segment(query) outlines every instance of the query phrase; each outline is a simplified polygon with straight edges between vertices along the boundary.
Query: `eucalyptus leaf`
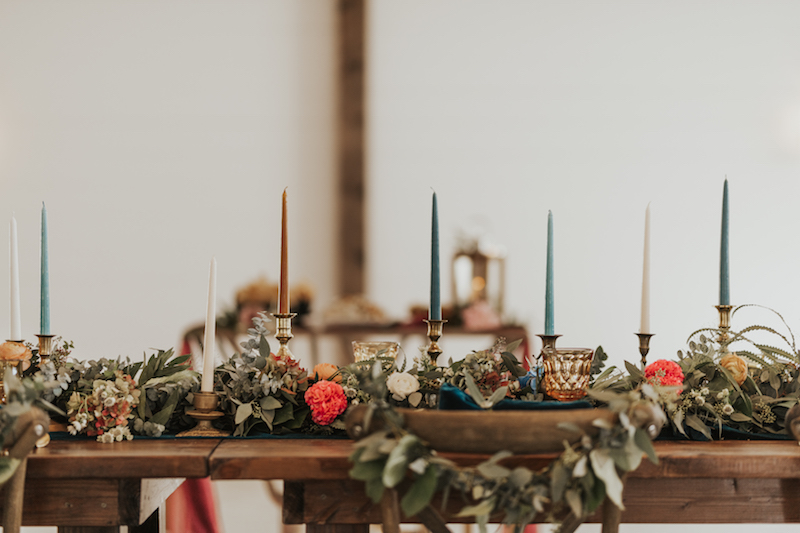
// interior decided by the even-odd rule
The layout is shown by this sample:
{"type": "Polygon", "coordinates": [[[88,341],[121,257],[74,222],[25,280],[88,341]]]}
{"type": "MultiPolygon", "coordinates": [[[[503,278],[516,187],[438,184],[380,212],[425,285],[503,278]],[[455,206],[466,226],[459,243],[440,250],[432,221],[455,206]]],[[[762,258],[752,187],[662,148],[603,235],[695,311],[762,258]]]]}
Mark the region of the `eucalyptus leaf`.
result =
{"type": "Polygon", "coordinates": [[[273,409],[280,409],[283,405],[278,399],[272,396],[267,396],[262,398],[259,402],[262,409],[266,410],[273,409]]]}
{"type": "Polygon", "coordinates": [[[693,414],[688,414],[685,421],[688,426],[698,431],[704,435],[708,440],[713,440],[709,429],[697,416],[693,414]]]}
{"type": "Polygon", "coordinates": [[[608,497],[619,509],[624,510],[624,506],[622,500],[623,485],[617,473],[615,463],[607,450],[599,449],[593,449],[589,454],[590,460],[594,474],[604,482],[606,494],[608,497]]]}
{"type": "Polygon", "coordinates": [[[412,459],[409,454],[413,447],[419,444],[419,440],[415,435],[407,434],[400,439],[397,446],[390,453],[383,471],[383,483],[386,487],[393,488],[404,478],[408,464],[412,459]]]}
{"type": "Polygon", "coordinates": [[[564,492],[570,479],[572,474],[570,470],[566,468],[561,461],[556,461],[553,465],[551,472],[551,481],[550,485],[553,501],[556,502],[560,501],[564,495],[564,492]]]}
{"type": "Polygon", "coordinates": [[[365,481],[373,479],[381,480],[381,478],[385,464],[383,460],[375,460],[371,461],[360,461],[356,462],[349,472],[350,477],[357,480],[365,481]]]}
{"type": "Polygon", "coordinates": [[[467,387],[467,391],[472,398],[480,407],[485,408],[485,398],[475,382],[473,377],[468,373],[464,375],[464,380],[467,387]]]}
{"type": "Polygon", "coordinates": [[[238,425],[245,421],[249,417],[253,414],[253,407],[251,403],[247,403],[245,404],[241,404],[237,409],[235,415],[235,424],[238,425]]]}
{"type": "Polygon", "coordinates": [[[410,394],[408,397],[409,404],[413,407],[417,407],[420,403],[423,397],[421,393],[417,391],[410,394]]]}
{"type": "Polygon", "coordinates": [[[496,499],[494,498],[488,498],[475,505],[467,506],[463,507],[455,516],[459,517],[476,516],[489,515],[494,510],[496,499]]]}
{"type": "Polygon", "coordinates": [[[428,465],[423,475],[417,478],[401,500],[401,507],[405,515],[408,517],[414,516],[428,505],[436,491],[437,483],[437,468],[433,465],[428,465]]]}
{"type": "Polygon", "coordinates": [[[659,462],[658,457],[652,444],[650,437],[644,429],[637,428],[634,435],[634,440],[639,449],[643,451],[651,462],[657,465],[659,462]]]}
{"type": "Polygon", "coordinates": [[[495,463],[485,462],[480,464],[476,467],[477,471],[484,477],[493,481],[498,481],[508,477],[511,472],[511,470],[495,463]]]}
{"type": "Polygon", "coordinates": [[[374,502],[372,503],[378,504],[382,499],[385,488],[382,482],[380,477],[376,477],[365,480],[365,492],[369,498],[374,502]]]}
{"type": "Polygon", "coordinates": [[[270,358],[270,348],[268,340],[265,336],[261,336],[259,340],[259,355],[265,358],[270,358]]]}
{"type": "Polygon", "coordinates": [[[13,475],[21,462],[20,460],[12,457],[4,456],[6,457],[0,457],[0,486],[6,483],[13,475]]]}

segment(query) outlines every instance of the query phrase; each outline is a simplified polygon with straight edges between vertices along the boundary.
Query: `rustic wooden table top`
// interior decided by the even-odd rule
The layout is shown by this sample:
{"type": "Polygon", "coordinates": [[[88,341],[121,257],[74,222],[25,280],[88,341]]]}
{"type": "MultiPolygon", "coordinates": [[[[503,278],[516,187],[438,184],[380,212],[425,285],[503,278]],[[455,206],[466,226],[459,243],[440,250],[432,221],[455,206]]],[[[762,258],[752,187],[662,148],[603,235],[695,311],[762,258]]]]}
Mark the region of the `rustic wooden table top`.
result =
{"type": "Polygon", "coordinates": [[[36,449],[28,458],[27,479],[40,478],[165,478],[204,477],[209,475],[208,461],[213,451],[220,443],[220,439],[166,439],[140,439],[109,444],[83,439],[52,440],[47,447],[36,449]]]}
{"type": "MultiPolygon", "coordinates": [[[[794,441],[719,441],[715,442],[663,441],[654,443],[659,459],[659,465],[653,465],[647,460],[643,461],[641,467],[629,476],[638,478],[746,478],[779,479],[800,478],[800,446],[794,441]]],[[[232,439],[222,441],[210,456],[210,472],[213,479],[282,479],[287,480],[346,479],[351,465],[347,459],[352,450],[352,442],[348,440],[272,439],[232,439]]],[[[507,460],[506,464],[541,468],[554,459],[558,454],[540,454],[536,455],[518,455],[507,460]]],[[[484,454],[441,454],[461,464],[475,464],[486,458],[484,454]]]]}

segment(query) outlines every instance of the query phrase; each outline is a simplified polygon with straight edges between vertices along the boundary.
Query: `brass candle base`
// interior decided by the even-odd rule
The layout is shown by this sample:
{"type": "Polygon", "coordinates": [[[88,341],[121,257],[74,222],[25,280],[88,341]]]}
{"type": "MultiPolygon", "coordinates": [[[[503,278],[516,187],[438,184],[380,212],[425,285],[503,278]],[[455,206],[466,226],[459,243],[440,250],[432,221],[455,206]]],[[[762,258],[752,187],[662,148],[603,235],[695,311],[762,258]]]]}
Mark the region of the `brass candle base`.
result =
{"type": "Polygon", "coordinates": [[[179,433],[177,437],[220,437],[229,436],[231,433],[212,427],[211,421],[221,417],[225,414],[216,410],[219,403],[219,397],[216,393],[210,392],[195,392],[193,400],[194,410],[187,411],[188,415],[198,420],[197,425],[192,429],[179,433]]]}
{"type": "Polygon", "coordinates": [[[650,339],[655,334],[647,333],[636,333],[639,339],[639,351],[641,355],[641,367],[643,371],[646,367],[647,363],[646,358],[649,352],[649,347],[650,339]]]}
{"type": "Polygon", "coordinates": [[[46,334],[37,334],[39,341],[39,346],[38,353],[41,361],[43,361],[52,354],[52,342],[55,335],[46,334]]]}
{"type": "Polygon", "coordinates": [[[543,356],[544,350],[549,350],[556,351],[556,340],[562,335],[556,334],[551,335],[543,334],[537,334],[537,336],[541,338],[543,344],[542,349],[537,359],[536,363],[539,364],[543,356]]]}
{"type": "Polygon", "coordinates": [[[427,319],[423,321],[427,323],[427,336],[430,341],[426,351],[432,363],[437,364],[438,357],[442,354],[442,349],[438,346],[438,341],[441,337],[443,332],[443,326],[448,320],[439,320],[427,319]]]}
{"type": "Polygon", "coordinates": [[[292,330],[292,318],[298,315],[295,313],[273,313],[272,315],[276,320],[276,332],[274,336],[279,342],[280,345],[276,354],[276,358],[295,358],[288,347],[289,340],[293,338],[292,330]]]}
{"type": "Polygon", "coordinates": [[[733,306],[729,305],[718,305],[715,306],[719,313],[719,334],[718,341],[723,349],[723,353],[728,353],[728,345],[731,341],[729,333],[730,329],[730,322],[733,306]]]}

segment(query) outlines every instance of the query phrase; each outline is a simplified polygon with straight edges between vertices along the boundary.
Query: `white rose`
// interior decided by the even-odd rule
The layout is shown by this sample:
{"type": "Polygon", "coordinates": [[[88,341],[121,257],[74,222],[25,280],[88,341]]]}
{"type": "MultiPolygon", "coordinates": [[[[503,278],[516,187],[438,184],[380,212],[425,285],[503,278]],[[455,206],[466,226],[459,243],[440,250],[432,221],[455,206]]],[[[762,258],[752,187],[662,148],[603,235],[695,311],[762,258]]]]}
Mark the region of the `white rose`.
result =
{"type": "Polygon", "coordinates": [[[386,384],[394,399],[398,401],[402,401],[409,395],[415,392],[419,389],[419,383],[416,377],[406,372],[393,372],[387,379],[386,384]]]}

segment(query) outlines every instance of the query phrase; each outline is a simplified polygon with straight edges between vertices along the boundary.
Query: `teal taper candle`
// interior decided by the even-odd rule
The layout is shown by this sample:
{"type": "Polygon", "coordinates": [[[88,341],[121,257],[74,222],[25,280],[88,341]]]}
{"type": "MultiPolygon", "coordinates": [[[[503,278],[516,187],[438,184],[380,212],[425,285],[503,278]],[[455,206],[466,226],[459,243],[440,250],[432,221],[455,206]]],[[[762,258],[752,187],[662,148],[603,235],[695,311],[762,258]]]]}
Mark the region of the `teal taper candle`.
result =
{"type": "Polygon", "coordinates": [[[554,320],[554,294],[553,271],[553,220],[552,213],[550,210],[548,213],[547,238],[546,280],[545,311],[545,335],[555,335],[554,320]]]}
{"type": "Polygon", "coordinates": [[[724,184],[723,195],[721,233],[720,258],[720,271],[719,302],[720,305],[730,305],[730,289],[729,266],[729,217],[728,182],[726,178],[724,184]]]}
{"type": "Polygon", "coordinates": [[[40,334],[45,335],[50,335],[50,311],[49,288],[49,267],[48,244],[47,214],[45,205],[43,201],[41,217],[41,221],[40,284],[40,334]]]}
{"type": "Polygon", "coordinates": [[[431,250],[431,272],[430,299],[429,320],[441,320],[440,279],[439,248],[438,215],[437,196],[434,191],[432,199],[432,227],[431,250]]]}

